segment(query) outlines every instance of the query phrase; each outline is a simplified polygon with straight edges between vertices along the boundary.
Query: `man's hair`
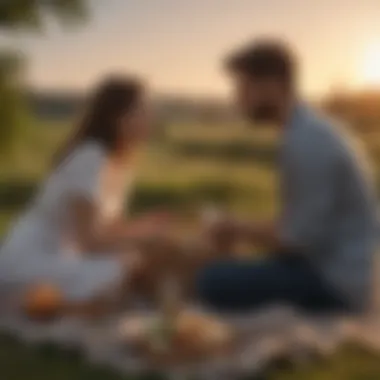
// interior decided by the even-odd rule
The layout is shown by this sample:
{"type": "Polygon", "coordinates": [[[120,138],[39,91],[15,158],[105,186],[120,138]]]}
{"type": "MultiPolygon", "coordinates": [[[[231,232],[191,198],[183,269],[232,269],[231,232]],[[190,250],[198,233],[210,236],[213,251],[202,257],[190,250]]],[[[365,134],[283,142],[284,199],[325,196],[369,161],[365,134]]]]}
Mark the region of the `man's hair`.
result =
{"type": "Polygon", "coordinates": [[[226,66],[228,70],[235,73],[240,72],[248,75],[254,78],[263,79],[277,79],[287,86],[292,87],[296,79],[297,64],[295,55],[292,50],[288,47],[286,43],[276,40],[260,40],[249,44],[226,58],[226,66]]]}

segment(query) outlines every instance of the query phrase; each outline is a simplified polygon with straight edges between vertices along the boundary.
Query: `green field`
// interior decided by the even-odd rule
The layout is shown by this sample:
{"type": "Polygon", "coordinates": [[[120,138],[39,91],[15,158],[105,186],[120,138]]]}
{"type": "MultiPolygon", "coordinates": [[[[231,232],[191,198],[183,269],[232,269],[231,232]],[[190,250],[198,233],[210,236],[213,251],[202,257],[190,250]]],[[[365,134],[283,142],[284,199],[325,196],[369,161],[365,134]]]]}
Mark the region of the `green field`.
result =
{"type": "MultiPolygon", "coordinates": [[[[177,125],[169,127],[165,134],[152,141],[142,153],[135,191],[130,212],[135,213],[157,206],[163,206],[181,211],[185,214],[190,210],[209,202],[215,203],[244,217],[269,217],[275,214],[277,209],[276,198],[277,189],[276,162],[277,142],[274,132],[263,130],[249,130],[241,126],[196,126],[177,125]]],[[[51,156],[67,132],[66,126],[42,123],[30,127],[23,138],[14,156],[3,160],[0,169],[0,229],[5,232],[12,218],[25,206],[48,169],[51,156]]],[[[41,352],[26,348],[9,339],[0,340],[0,368],[3,380],[20,380],[27,376],[41,380],[118,379],[118,377],[103,371],[94,372],[85,367],[77,358],[68,358],[62,354],[41,352]]],[[[284,372],[273,374],[272,379],[296,380],[300,379],[321,380],[373,380],[380,379],[380,360],[353,348],[348,348],[328,362],[316,365],[311,368],[288,373],[284,372]]],[[[380,157],[380,133],[373,133],[360,136],[375,163],[380,157]]],[[[377,181],[380,185],[380,165],[375,170],[377,181]]]]}

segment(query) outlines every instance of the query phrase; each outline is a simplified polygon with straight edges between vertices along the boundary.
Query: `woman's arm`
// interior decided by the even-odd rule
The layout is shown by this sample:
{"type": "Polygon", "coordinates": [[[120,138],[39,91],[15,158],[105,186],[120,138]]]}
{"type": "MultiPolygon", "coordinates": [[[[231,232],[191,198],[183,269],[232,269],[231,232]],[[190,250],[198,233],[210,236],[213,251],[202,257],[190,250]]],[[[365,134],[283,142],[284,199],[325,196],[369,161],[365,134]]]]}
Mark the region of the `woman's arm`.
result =
{"type": "Polygon", "coordinates": [[[148,215],[136,221],[127,222],[122,220],[107,224],[102,222],[98,215],[97,208],[94,202],[85,197],[79,196],[72,197],[69,203],[70,227],[71,236],[78,246],[79,249],[84,252],[101,253],[119,251],[123,251],[132,245],[138,245],[149,239],[156,238],[162,236],[167,229],[167,220],[161,216],[164,214],[156,214],[148,215]]]}
{"type": "Polygon", "coordinates": [[[115,235],[114,229],[110,226],[103,225],[99,219],[97,208],[93,201],[83,196],[72,196],[68,203],[69,227],[69,235],[70,237],[81,251],[95,253],[111,251],[121,248],[121,239],[115,235]]]}

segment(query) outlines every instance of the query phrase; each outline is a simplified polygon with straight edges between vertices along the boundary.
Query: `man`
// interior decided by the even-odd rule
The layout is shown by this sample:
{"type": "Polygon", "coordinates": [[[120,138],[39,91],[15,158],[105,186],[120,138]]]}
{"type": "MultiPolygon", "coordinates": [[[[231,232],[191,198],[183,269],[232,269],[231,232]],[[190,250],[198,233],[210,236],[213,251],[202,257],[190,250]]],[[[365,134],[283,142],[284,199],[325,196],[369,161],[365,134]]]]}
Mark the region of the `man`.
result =
{"type": "Polygon", "coordinates": [[[264,223],[245,223],[231,220],[219,222],[212,231],[212,236],[217,242],[243,238],[268,247],[270,252],[267,260],[246,262],[231,259],[211,264],[201,273],[198,283],[198,290],[203,301],[220,310],[233,311],[245,311],[275,303],[288,303],[312,312],[322,312],[344,310],[362,310],[369,306],[371,295],[373,257],[376,235],[375,199],[362,154],[353,146],[350,138],[336,125],[299,101],[296,61],[291,51],[284,45],[275,41],[262,41],[253,44],[233,55],[228,61],[228,69],[234,83],[239,107],[254,125],[278,124],[282,142],[278,158],[282,212],[278,220],[269,225],[264,223]]]}

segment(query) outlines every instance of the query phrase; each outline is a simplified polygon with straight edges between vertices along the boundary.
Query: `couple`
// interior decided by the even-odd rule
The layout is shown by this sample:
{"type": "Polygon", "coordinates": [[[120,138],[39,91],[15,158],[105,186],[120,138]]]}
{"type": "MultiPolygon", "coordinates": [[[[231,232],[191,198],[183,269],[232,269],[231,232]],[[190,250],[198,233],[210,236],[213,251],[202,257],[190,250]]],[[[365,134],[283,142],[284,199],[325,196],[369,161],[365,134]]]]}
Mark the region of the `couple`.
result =
{"type": "MultiPolygon", "coordinates": [[[[283,44],[270,40],[256,42],[232,55],[226,63],[233,82],[238,105],[251,122],[278,124],[282,142],[279,154],[280,191],[282,206],[281,216],[270,224],[258,221],[248,223],[233,219],[218,221],[206,234],[217,247],[242,238],[267,247],[270,253],[266,260],[245,262],[225,258],[225,252],[200,266],[192,279],[196,297],[216,310],[237,312],[250,311],[276,302],[289,303],[312,312],[362,310],[369,306],[371,298],[373,260],[376,241],[376,202],[362,155],[353,146],[348,136],[333,123],[305,105],[300,101],[297,85],[297,63],[291,51],[283,44]]],[[[153,253],[145,252],[144,239],[150,236],[160,236],[167,226],[164,215],[151,215],[136,221],[124,221],[122,215],[125,193],[131,190],[133,179],[133,163],[136,150],[145,140],[149,131],[150,117],[146,88],[136,79],[114,77],[104,82],[97,90],[75,134],[59,153],[53,169],[32,205],[10,232],[2,248],[0,259],[0,281],[26,286],[38,282],[57,284],[68,299],[74,302],[88,302],[115,297],[116,292],[132,291],[134,279],[152,282],[156,266],[153,253]],[[134,254],[133,247],[138,247],[138,253],[134,254]]]]}

